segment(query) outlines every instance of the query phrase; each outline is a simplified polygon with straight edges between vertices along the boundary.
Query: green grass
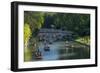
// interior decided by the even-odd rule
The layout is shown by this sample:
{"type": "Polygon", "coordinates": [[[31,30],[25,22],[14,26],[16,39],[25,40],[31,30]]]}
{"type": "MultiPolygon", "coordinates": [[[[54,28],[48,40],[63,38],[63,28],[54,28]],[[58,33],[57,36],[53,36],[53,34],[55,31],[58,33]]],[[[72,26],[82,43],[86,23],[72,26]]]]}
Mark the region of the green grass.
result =
{"type": "Polygon", "coordinates": [[[88,45],[90,45],[90,37],[88,36],[83,36],[85,37],[80,37],[75,40],[75,41],[88,45]]]}
{"type": "Polygon", "coordinates": [[[32,59],[32,53],[30,49],[28,48],[24,50],[24,60],[25,62],[33,60],[32,59]]]}

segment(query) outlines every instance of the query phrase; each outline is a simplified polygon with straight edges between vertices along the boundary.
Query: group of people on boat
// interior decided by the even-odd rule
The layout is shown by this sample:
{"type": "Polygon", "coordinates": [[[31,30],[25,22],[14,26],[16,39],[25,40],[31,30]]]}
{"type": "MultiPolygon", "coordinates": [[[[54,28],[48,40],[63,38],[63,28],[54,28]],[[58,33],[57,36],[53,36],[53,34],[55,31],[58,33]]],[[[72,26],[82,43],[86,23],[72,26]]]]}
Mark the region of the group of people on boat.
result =
{"type": "MultiPolygon", "coordinates": [[[[43,48],[45,52],[49,52],[50,50],[50,45],[48,44],[52,44],[47,40],[44,40],[43,44],[44,46],[44,48],[43,48]]],[[[35,57],[38,59],[42,59],[42,52],[37,48],[37,49],[35,53],[35,57]]]]}

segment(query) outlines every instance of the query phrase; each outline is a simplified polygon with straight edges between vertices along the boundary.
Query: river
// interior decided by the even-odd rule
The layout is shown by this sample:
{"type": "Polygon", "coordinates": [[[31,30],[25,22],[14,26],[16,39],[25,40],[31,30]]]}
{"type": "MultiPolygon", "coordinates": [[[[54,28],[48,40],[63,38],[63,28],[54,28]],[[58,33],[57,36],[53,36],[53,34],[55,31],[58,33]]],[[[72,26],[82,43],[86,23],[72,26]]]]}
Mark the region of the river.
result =
{"type": "MultiPolygon", "coordinates": [[[[49,48],[50,50],[49,51],[46,51],[44,50],[44,45],[43,42],[39,42],[38,45],[39,48],[38,49],[39,49],[39,51],[41,52],[41,55],[42,55],[42,59],[41,59],[42,61],[46,61],[46,60],[58,60],[62,58],[62,59],[80,59],[80,58],[82,59],[82,58],[90,58],[88,57],[89,55],[87,54],[87,47],[85,48],[86,50],[85,52],[83,47],[80,47],[80,48],[73,48],[72,49],[68,47],[65,48],[66,45],[65,43],[65,41],[53,42],[52,44],[49,44],[49,46],[50,48],[49,48]],[[63,50],[63,53],[60,54],[60,51],[62,51],[63,50]],[[84,57],[84,56],[86,56],[84,57]]],[[[68,44],[74,44],[75,46],[78,46],[78,47],[81,46],[80,44],[72,43],[72,42],[69,42],[68,44]],[[76,45],[75,44],[76,44],[76,45]]],[[[89,53],[89,51],[88,52],[89,53]]],[[[84,46],[84,45],[83,45],[84,46]]]]}

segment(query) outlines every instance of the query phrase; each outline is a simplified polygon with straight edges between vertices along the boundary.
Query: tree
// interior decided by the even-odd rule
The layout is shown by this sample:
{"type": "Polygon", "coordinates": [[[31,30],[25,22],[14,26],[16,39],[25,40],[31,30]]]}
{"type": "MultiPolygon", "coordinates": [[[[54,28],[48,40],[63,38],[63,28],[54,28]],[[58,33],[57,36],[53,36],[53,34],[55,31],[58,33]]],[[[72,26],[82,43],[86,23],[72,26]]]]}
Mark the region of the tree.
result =
{"type": "Polygon", "coordinates": [[[27,24],[25,24],[24,27],[24,40],[25,48],[27,48],[28,42],[30,37],[32,33],[30,29],[30,26],[27,24]]]}
{"type": "Polygon", "coordinates": [[[26,23],[30,25],[30,28],[32,32],[36,30],[36,29],[40,29],[44,22],[44,13],[40,12],[26,11],[24,13],[24,23],[26,23]]]}
{"type": "Polygon", "coordinates": [[[52,20],[53,18],[53,24],[54,24],[56,28],[61,29],[67,30],[71,31],[80,36],[89,35],[90,33],[90,15],[88,14],[84,14],[70,13],[65,13],[67,14],[63,13],[55,13],[57,14],[53,15],[52,20]]]}

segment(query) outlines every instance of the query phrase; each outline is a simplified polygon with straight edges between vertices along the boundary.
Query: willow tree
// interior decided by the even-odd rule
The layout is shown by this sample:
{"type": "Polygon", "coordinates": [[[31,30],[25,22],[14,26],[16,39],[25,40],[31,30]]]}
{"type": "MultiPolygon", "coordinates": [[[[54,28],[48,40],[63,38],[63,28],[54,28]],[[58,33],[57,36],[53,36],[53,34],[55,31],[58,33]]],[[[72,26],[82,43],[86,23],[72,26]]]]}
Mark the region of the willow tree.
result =
{"type": "Polygon", "coordinates": [[[31,59],[31,53],[28,47],[28,44],[31,34],[30,26],[27,24],[25,24],[24,27],[24,61],[30,61],[31,59]]]}
{"type": "Polygon", "coordinates": [[[24,40],[25,48],[27,48],[28,42],[31,35],[31,31],[29,26],[30,25],[26,24],[24,26],[24,40]]]}
{"type": "Polygon", "coordinates": [[[28,23],[31,27],[30,28],[33,33],[36,29],[40,29],[42,26],[44,22],[44,13],[42,12],[37,12],[29,11],[25,11],[24,14],[24,23],[28,23]]]}

